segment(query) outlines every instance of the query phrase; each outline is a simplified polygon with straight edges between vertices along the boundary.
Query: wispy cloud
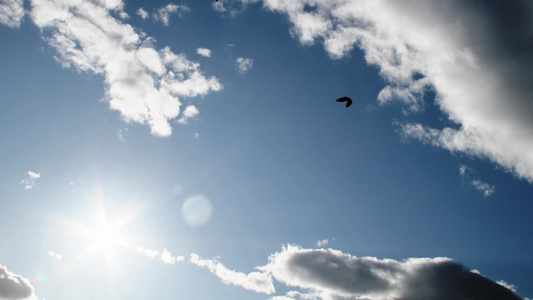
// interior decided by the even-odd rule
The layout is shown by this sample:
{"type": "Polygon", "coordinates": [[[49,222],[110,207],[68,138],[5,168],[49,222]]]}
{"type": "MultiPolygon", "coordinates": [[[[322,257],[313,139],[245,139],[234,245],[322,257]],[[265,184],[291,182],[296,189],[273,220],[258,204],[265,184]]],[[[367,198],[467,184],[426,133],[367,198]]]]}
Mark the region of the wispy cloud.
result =
{"type": "Polygon", "coordinates": [[[459,164],[459,173],[462,179],[462,180],[467,181],[477,190],[483,193],[484,196],[487,197],[495,193],[495,186],[484,182],[479,179],[475,179],[471,180],[470,178],[471,174],[475,171],[473,169],[463,164],[459,164]]]}
{"type": "Polygon", "coordinates": [[[55,253],[51,251],[48,251],[47,254],[51,257],[57,259],[55,260],[60,260],[62,259],[62,255],[60,254],[55,253]]]}
{"type": "Polygon", "coordinates": [[[244,58],[240,57],[236,59],[236,63],[238,71],[241,73],[243,73],[247,71],[253,67],[253,59],[249,58],[244,58]]]}
{"type": "Polygon", "coordinates": [[[48,0],[33,0],[31,14],[34,23],[43,30],[46,41],[59,52],[57,59],[63,66],[105,75],[106,97],[112,110],[118,110],[126,122],[132,121],[149,125],[154,136],[169,136],[172,132],[169,120],[176,118],[180,112],[180,97],[193,97],[222,89],[222,86],[216,77],[206,78],[199,69],[199,64],[188,60],[183,54],[174,54],[168,46],[158,51],[152,45],[152,38],[139,34],[129,25],[124,24],[109,14],[109,9],[117,11],[122,9],[123,4],[120,0],[107,3],[88,1],[79,1],[67,2],[48,0]]]}
{"type": "Polygon", "coordinates": [[[213,1],[212,4],[213,9],[220,12],[227,14],[228,16],[232,18],[245,11],[246,7],[250,4],[260,2],[260,0],[241,0],[239,1],[213,1]]]}
{"type": "Polygon", "coordinates": [[[406,136],[454,152],[463,152],[475,156],[487,158],[518,176],[533,183],[533,134],[533,104],[530,100],[533,89],[533,60],[529,59],[532,51],[529,34],[533,29],[530,19],[533,9],[529,0],[517,0],[510,5],[497,1],[482,1],[482,6],[459,0],[443,1],[348,0],[317,1],[303,0],[286,1],[272,0],[263,0],[263,6],[269,10],[287,15],[291,25],[290,33],[303,44],[309,45],[319,41],[333,59],[345,58],[356,45],[364,51],[367,63],[378,67],[381,75],[388,84],[376,97],[381,106],[394,101],[405,104],[405,112],[419,112],[424,110],[424,96],[429,88],[436,93],[435,101],[442,111],[456,124],[456,128],[449,127],[433,128],[423,124],[405,124],[401,128],[406,136]]]}
{"type": "Polygon", "coordinates": [[[476,179],[471,182],[472,184],[477,190],[482,192],[485,197],[487,197],[495,193],[495,186],[491,185],[480,180],[476,179]]]}
{"type": "Polygon", "coordinates": [[[122,141],[126,141],[125,136],[124,138],[124,133],[128,131],[128,128],[123,128],[125,129],[118,129],[116,135],[118,139],[122,141]]]}
{"type": "Polygon", "coordinates": [[[138,15],[143,19],[147,19],[149,17],[149,13],[144,10],[143,8],[139,8],[137,11],[137,15],[138,15]]]}
{"type": "Polygon", "coordinates": [[[462,177],[467,176],[467,174],[471,169],[467,166],[463,164],[462,164],[460,165],[459,166],[459,172],[462,177]]]}
{"type": "Polygon", "coordinates": [[[157,259],[162,262],[166,264],[175,264],[176,262],[180,262],[184,260],[184,256],[172,256],[171,252],[166,249],[164,249],[160,253],[160,251],[139,247],[136,252],[152,259],[157,259]]]}
{"type": "Polygon", "coordinates": [[[169,24],[169,19],[171,14],[177,14],[181,17],[183,12],[184,13],[189,12],[190,10],[189,6],[183,5],[179,5],[173,4],[171,3],[159,9],[155,12],[154,12],[153,16],[156,21],[160,21],[166,26],[170,25],[169,24]]]}
{"type": "Polygon", "coordinates": [[[509,284],[498,283],[468,269],[458,262],[448,258],[410,258],[403,261],[370,257],[357,257],[331,249],[303,249],[299,246],[283,246],[282,251],[272,254],[267,265],[256,268],[262,273],[257,273],[264,287],[270,288],[258,290],[235,282],[244,282],[245,274],[228,270],[219,261],[202,260],[195,254],[191,255],[191,262],[210,270],[228,284],[240,285],[248,289],[269,294],[275,291],[270,281],[270,277],[290,287],[301,289],[300,291],[290,291],[284,296],[274,296],[271,300],[308,299],[364,299],[368,300],[391,299],[460,299],[483,300],[522,300],[511,288],[509,284]]]}
{"type": "Polygon", "coordinates": [[[24,185],[24,189],[29,190],[29,189],[33,189],[33,187],[35,187],[37,181],[40,177],[40,173],[37,173],[32,171],[28,171],[27,174],[28,176],[25,178],[21,180],[20,184],[23,185],[24,185]]]}
{"type": "Polygon", "coordinates": [[[21,276],[8,271],[6,267],[0,265],[0,298],[5,299],[24,299],[34,295],[34,290],[28,279],[21,276]]]}
{"type": "Polygon", "coordinates": [[[14,28],[18,28],[20,25],[25,13],[23,5],[23,0],[2,0],[0,3],[0,23],[8,26],[14,28]]]}
{"type": "Polygon", "coordinates": [[[271,294],[275,292],[275,289],[270,275],[263,272],[252,272],[248,274],[227,269],[226,267],[216,260],[209,260],[201,259],[198,255],[193,253],[190,258],[190,261],[194,264],[200,267],[206,268],[209,270],[222,280],[222,282],[226,284],[239,286],[249,290],[255,291],[260,293],[271,294]]]}
{"type": "Polygon", "coordinates": [[[324,240],[320,240],[316,242],[316,246],[318,247],[322,247],[327,245],[329,242],[329,240],[327,239],[322,239],[324,240]]]}
{"type": "Polygon", "coordinates": [[[211,57],[211,50],[206,48],[201,48],[201,47],[196,49],[197,54],[198,54],[205,57],[211,57]]]}

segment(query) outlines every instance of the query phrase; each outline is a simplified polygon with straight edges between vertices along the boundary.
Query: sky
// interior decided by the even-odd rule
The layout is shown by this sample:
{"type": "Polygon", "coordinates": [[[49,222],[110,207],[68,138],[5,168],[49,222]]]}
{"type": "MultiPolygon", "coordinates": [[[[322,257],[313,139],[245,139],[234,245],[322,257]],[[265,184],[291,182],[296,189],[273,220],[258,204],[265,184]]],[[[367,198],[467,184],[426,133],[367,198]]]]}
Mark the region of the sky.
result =
{"type": "Polygon", "coordinates": [[[530,1],[460,0],[295,0],[145,1],[99,0],[0,0],[0,138],[4,141],[0,149],[0,299],[131,299],[381,300],[386,299],[530,299],[533,295],[533,217],[533,5],[530,1]],[[335,100],[345,95],[354,101],[349,108],[335,100]]]}

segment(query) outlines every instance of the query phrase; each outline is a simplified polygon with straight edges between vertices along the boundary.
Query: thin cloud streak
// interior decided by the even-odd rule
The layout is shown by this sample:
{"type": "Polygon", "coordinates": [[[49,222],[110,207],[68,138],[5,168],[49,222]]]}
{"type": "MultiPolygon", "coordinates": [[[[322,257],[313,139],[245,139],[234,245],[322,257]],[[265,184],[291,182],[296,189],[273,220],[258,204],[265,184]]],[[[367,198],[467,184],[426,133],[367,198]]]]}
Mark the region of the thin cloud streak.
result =
{"type": "Polygon", "coordinates": [[[171,135],[172,131],[169,121],[179,116],[181,103],[179,97],[193,97],[221,90],[222,86],[216,77],[206,78],[199,69],[199,64],[188,60],[183,54],[174,54],[168,46],[158,51],[151,45],[153,38],[140,36],[131,26],[123,23],[110,15],[109,10],[120,11],[123,5],[121,1],[105,5],[86,1],[80,1],[67,3],[56,0],[32,0],[31,17],[35,24],[42,29],[46,40],[58,53],[57,60],[65,67],[72,67],[78,70],[105,75],[106,97],[111,109],[119,111],[126,122],[131,121],[149,125],[153,135],[164,137],[171,135]]]}
{"type": "Polygon", "coordinates": [[[275,291],[271,276],[262,272],[252,272],[248,274],[227,269],[223,264],[215,260],[211,260],[201,259],[196,253],[192,253],[190,257],[190,262],[200,267],[207,269],[221,279],[224,284],[239,286],[248,290],[251,290],[259,293],[270,294],[274,293],[275,291]]]}
{"type": "Polygon", "coordinates": [[[476,180],[478,179],[471,181],[472,184],[477,190],[482,192],[485,197],[487,197],[495,193],[495,187],[491,185],[480,180],[476,180]]]}
{"type": "Polygon", "coordinates": [[[138,247],[136,251],[137,253],[150,258],[152,259],[156,259],[164,263],[165,264],[174,264],[178,262],[180,262],[184,260],[184,256],[173,256],[170,251],[166,250],[168,249],[164,249],[161,252],[156,250],[148,249],[142,247],[138,247]]]}

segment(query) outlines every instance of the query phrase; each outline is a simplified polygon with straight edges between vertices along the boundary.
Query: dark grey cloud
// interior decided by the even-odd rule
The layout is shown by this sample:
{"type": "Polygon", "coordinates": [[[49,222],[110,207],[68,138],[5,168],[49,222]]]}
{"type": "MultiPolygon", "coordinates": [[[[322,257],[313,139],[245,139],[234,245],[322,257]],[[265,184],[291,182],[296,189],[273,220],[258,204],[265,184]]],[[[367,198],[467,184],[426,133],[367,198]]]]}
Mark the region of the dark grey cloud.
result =
{"type": "Polygon", "coordinates": [[[29,281],[25,278],[19,275],[9,272],[6,267],[0,265],[0,299],[22,299],[27,298],[33,295],[34,291],[29,281]]]}
{"type": "Polygon", "coordinates": [[[382,260],[371,257],[355,257],[337,250],[329,249],[303,249],[297,246],[285,246],[281,252],[272,254],[267,265],[259,269],[270,274],[277,280],[289,286],[299,288],[307,292],[301,293],[293,293],[287,296],[296,296],[305,299],[307,295],[313,295],[314,299],[362,299],[375,300],[386,299],[409,300],[447,300],[451,299],[472,300],[518,300],[523,299],[511,290],[504,286],[468,269],[458,262],[448,258],[412,258],[402,261],[387,259],[382,260]]]}

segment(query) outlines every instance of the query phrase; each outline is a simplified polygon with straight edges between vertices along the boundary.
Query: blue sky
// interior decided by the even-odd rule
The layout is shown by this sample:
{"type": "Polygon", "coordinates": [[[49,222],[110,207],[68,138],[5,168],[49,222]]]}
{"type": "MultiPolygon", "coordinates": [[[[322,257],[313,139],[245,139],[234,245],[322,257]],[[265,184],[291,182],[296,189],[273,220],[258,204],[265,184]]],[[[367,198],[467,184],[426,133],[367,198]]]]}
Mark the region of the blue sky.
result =
{"type": "Polygon", "coordinates": [[[533,296],[530,275],[533,271],[533,185],[533,124],[531,39],[533,7],[525,0],[502,4],[495,1],[431,1],[297,0],[289,2],[272,0],[164,1],[76,0],[1,0],[0,7],[1,148],[0,299],[254,299],[277,300],[312,299],[526,299],[533,296]],[[355,100],[350,109],[334,101],[345,95],[355,100]]]}

